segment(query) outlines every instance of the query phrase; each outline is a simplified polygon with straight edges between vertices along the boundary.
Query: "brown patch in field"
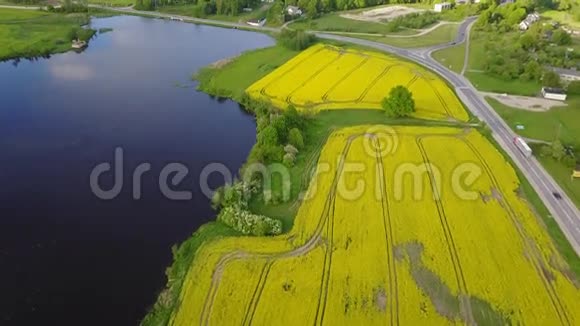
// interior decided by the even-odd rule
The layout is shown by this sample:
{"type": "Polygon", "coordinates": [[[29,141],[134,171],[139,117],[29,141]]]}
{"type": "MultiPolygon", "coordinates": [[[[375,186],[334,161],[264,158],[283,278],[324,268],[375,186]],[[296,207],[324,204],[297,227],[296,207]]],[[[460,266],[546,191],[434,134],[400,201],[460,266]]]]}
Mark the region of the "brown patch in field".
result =
{"type": "Polygon", "coordinates": [[[379,288],[375,293],[374,298],[374,303],[378,310],[382,312],[386,311],[387,300],[387,296],[385,291],[383,288],[379,288]]]}

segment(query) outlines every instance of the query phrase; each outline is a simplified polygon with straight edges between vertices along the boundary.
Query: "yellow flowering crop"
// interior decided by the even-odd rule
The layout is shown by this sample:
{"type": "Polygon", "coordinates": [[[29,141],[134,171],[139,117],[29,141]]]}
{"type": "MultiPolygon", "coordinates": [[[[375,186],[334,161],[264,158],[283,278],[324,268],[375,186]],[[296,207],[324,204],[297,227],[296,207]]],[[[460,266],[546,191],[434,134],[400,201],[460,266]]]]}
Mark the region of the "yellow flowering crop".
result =
{"type": "Polygon", "coordinates": [[[267,99],[280,108],[284,108],[291,104],[301,109],[319,110],[332,109],[354,109],[358,108],[375,109],[381,108],[381,101],[388,95],[391,88],[398,85],[407,86],[412,93],[416,103],[416,117],[428,119],[452,119],[465,122],[469,117],[459,100],[446,83],[433,73],[415,64],[397,59],[381,53],[334,47],[329,45],[318,44],[307,49],[249,87],[246,92],[255,99],[267,99]]]}
{"type": "Polygon", "coordinates": [[[419,325],[476,324],[580,325],[580,292],[568,277],[566,267],[541,223],[516,190],[519,185],[515,172],[498,151],[478,131],[455,128],[428,127],[357,126],[336,131],[329,138],[321,153],[316,173],[298,213],[292,231],[284,235],[266,238],[230,237],[207,243],[199,249],[182,290],[179,307],[172,317],[172,325],[294,325],[299,324],[352,325],[419,325]]]}

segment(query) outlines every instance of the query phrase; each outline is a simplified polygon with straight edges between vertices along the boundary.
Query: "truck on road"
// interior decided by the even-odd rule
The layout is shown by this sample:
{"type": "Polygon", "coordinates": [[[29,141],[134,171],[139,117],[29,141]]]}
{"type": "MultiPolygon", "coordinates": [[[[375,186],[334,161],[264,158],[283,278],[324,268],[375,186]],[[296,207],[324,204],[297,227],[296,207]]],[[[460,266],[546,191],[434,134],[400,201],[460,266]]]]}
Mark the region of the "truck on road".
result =
{"type": "Polygon", "coordinates": [[[513,141],[515,145],[519,150],[525,157],[529,157],[532,155],[532,151],[528,144],[520,137],[515,137],[513,141]]]}

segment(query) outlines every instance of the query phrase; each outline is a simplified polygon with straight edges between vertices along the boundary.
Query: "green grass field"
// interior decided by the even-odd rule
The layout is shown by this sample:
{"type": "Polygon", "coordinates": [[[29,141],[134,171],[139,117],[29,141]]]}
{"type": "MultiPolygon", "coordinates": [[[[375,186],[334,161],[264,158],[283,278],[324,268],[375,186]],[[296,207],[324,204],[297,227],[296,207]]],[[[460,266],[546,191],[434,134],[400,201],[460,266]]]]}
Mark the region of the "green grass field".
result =
{"type": "Polygon", "coordinates": [[[89,0],[87,1],[91,4],[95,4],[103,6],[120,7],[128,7],[136,3],[135,2],[134,0],[89,0]]]}
{"type": "Polygon", "coordinates": [[[415,48],[426,47],[449,42],[453,40],[457,34],[459,26],[458,24],[448,24],[440,26],[428,33],[423,35],[411,37],[394,37],[384,36],[380,37],[370,36],[358,36],[356,37],[404,48],[415,48]]]}
{"type": "Polygon", "coordinates": [[[504,93],[516,95],[531,96],[535,96],[540,92],[541,88],[540,83],[533,81],[527,81],[513,80],[507,81],[487,74],[483,72],[476,72],[467,70],[465,75],[476,88],[481,91],[500,93],[504,93]]]}
{"type": "Polygon", "coordinates": [[[200,89],[214,95],[217,91],[221,95],[235,98],[253,83],[258,80],[284,63],[298,53],[279,46],[275,46],[246,52],[232,62],[218,69],[204,68],[193,77],[200,82],[200,89]]]}
{"type": "Polygon", "coordinates": [[[73,14],[69,15],[55,14],[34,10],[0,9],[0,53],[0,60],[4,60],[21,57],[33,57],[68,51],[71,47],[70,33],[72,29],[79,28],[80,25],[86,23],[88,18],[82,14],[73,14]]]}
{"type": "Polygon", "coordinates": [[[432,53],[432,57],[443,65],[456,73],[460,73],[463,67],[465,58],[465,43],[463,43],[458,45],[437,51],[432,53]]]}
{"type": "MultiPolygon", "coordinates": [[[[291,23],[288,27],[295,29],[326,31],[361,33],[386,34],[388,33],[386,24],[380,23],[360,21],[341,17],[339,13],[330,13],[313,20],[301,20],[291,23]]],[[[401,32],[403,34],[401,35],[418,33],[413,30],[405,30],[401,32]]]]}
{"type": "Polygon", "coordinates": [[[570,27],[579,28],[580,30],[580,21],[576,20],[572,14],[568,12],[563,11],[551,10],[547,10],[549,11],[542,12],[540,16],[554,20],[562,24],[572,26],[570,27]]]}
{"type": "Polygon", "coordinates": [[[580,96],[567,101],[567,106],[553,108],[546,112],[534,112],[512,108],[505,105],[491,98],[486,98],[488,102],[505,121],[509,125],[520,135],[525,137],[547,141],[552,141],[558,137],[565,143],[580,146],[580,96]],[[515,130],[517,123],[522,125],[526,128],[523,130],[515,130]]]}

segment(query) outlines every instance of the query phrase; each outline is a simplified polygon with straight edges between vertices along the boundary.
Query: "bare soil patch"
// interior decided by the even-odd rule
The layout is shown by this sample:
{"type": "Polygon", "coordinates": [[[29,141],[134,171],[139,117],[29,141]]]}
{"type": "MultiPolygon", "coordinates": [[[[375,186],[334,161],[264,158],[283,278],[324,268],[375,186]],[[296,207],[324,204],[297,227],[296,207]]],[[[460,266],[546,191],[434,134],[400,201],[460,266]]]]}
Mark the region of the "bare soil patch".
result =
{"type": "Polygon", "coordinates": [[[566,103],[559,101],[551,100],[538,97],[532,97],[502,94],[484,92],[480,92],[485,96],[491,97],[505,105],[515,108],[525,110],[537,112],[544,112],[549,110],[554,107],[564,106],[568,105],[566,103]]]}
{"type": "Polygon", "coordinates": [[[386,7],[378,8],[355,13],[349,13],[341,14],[341,17],[354,20],[374,22],[383,22],[391,20],[398,17],[407,15],[413,13],[421,12],[426,11],[422,9],[418,9],[404,6],[390,6],[386,7]]]}

